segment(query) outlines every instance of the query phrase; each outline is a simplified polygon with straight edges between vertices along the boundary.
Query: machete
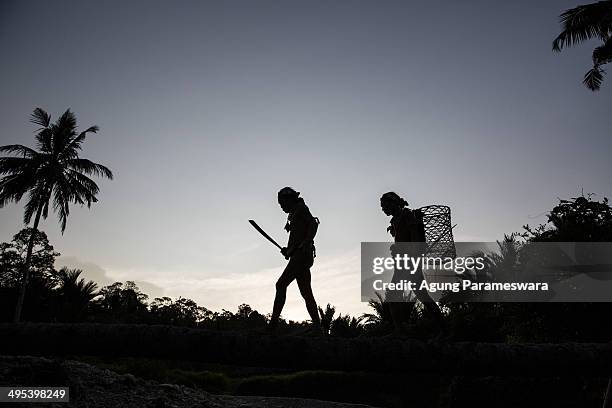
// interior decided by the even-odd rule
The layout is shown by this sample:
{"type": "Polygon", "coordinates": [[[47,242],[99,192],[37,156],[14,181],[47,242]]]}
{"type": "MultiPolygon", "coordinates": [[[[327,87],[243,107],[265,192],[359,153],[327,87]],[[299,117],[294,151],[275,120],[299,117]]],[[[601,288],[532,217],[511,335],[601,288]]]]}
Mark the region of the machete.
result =
{"type": "Polygon", "coordinates": [[[258,225],[254,220],[249,220],[249,223],[262,235],[273,244],[277,247],[282,250],[282,247],[272,238],[260,227],[258,225]]]}

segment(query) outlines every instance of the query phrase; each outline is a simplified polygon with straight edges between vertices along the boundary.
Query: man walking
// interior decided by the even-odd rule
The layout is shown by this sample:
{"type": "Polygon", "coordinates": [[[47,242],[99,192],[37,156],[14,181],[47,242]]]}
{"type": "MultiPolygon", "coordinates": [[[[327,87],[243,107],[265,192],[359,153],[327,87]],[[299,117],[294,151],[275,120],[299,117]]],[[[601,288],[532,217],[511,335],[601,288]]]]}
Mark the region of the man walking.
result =
{"type": "Polygon", "coordinates": [[[284,212],[288,214],[288,219],[285,228],[289,235],[287,247],[282,248],[281,252],[289,261],[282,274],[276,283],[276,294],[273,307],[273,312],[270,320],[269,327],[273,332],[276,328],[285,302],[287,288],[292,281],[296,280],[301,294],[305,301],[307,310],[311,318],[313,326],[313,333],[320,334],[321,328],[317,305],[311,287],[311,274],[310,269],[314,262],[315,253],[314,240],[318,227],[319,222],[317,218],[313,217],[299,192],[290,187],[284,187],[278,193],[278,202],[284,212]]]}
{"type": "MultiPolygon", "coordinates": [[[[422,256],[425,244],[425,230],[421,211],[408,209],[408,203],[395,192],[386,192],[380,199],[381,209],[387,216],[391,216],[390,225],[387,230],[394,239],[395,243],[391,249],[393,256],[406,252],[413,252],[409,256],[422,256]]],[[[390,291],[387,295],[392,319],[396,330],[401,328],[408,316],[409,305],[405,303],[403,291],[390,291]]],[[[417,289],[412,291],[423,306],[427,315],[440,326],[443,321],[442,314],[438,306],[425,289],[417,289]]],[[[410,272],[396,269],[392,278],[392,282],[399,282],[404,279],[414,282],[417,288],[420,288],[421,282],[425,279],[423,274],[422,267],[418,267],[415,271],[410,272]]]]}

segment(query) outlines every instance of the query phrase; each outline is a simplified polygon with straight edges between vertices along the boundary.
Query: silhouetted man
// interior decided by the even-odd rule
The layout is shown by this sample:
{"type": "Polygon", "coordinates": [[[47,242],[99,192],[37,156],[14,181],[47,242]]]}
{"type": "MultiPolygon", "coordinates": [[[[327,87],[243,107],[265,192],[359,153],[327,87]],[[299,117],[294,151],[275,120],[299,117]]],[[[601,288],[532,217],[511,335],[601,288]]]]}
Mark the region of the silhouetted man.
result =
{"type": "Polygon", "coordinates": [[[321,328],[317,305],[312,292],[310,268],[313,264],[315,255],[314,238],[318,227],[318,219],[314,218],[299,193],[290,187],[285,187],[278,192],[278,202],[284,212],[288,214],[288,220],[285,228],[289,235],[287,247],[282,248],[281,252],[289,261],[282,274],[276,284],[276,295],[269,327],[273,331],[276,327],[286,299],[287,288],[292,281],[296,280],[301,294],[305,301],[307,309],[313,323],[314,333],[321,334],[321,328]]]}
{"type": "MultiPolygon", "coordinates": [[[[401,254],[408,252],[409,256],[418,257],[422,256],[425,249],[425,229],[421,211],[409,209],[406,201],[394,192],[388,192],[382,195],[380,202],[382,210],[386,215],[391,217],[390,225],[387,229],[393,237],[395,243],[391,248],[392,255],[401,254]],[[402,246],[401,243],[416,243],[402,246]]],[[[419,266],[415,271],[395,270],[391,282],[399,282],[403,279],[414,282],[417,289],[413,291],[417,298],[424,306],[426,313],[440,325],[442,321],[442,315],[440,309],[426,290],[419,290],[421,283],[424,279],[422,268],[419,266]]],[[[408,316],[408,310],[403,291],[389,291],[386,299],[389,303],[391,315],[396,329],[400,328],[401,324],[405,322],[408,316]]]]}

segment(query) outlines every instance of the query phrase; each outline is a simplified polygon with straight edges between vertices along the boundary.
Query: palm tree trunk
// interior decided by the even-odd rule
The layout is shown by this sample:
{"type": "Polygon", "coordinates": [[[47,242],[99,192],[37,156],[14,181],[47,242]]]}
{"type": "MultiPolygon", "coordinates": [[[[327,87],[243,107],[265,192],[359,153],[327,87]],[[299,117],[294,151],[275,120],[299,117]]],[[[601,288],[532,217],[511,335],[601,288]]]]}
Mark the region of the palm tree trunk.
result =
{"type": "Polygon", "coordinates": [[[29,281],[31,259],[33,250],[34,243],[43,207],[42,203],[38,208],[34,222],[30,239],[28,245],[26,259],[24,266],[22,284],[20,288],[19,294],[16,305],[13,322],[17,323],[21,320],[21,315],[24,302],[26,289],[29,281]]]}

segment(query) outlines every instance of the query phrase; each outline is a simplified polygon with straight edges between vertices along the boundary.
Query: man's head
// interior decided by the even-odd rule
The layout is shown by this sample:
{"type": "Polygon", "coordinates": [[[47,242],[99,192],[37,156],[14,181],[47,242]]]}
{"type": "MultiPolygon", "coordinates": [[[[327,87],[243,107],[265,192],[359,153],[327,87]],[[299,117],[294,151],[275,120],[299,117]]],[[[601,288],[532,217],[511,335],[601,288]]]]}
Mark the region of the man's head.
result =
{"type": "Polygon", "coordinates": [[[394,192],[387,192],[381,196],[380,201],[382,211],[387,215],[390,216],[396,215],[403,208],[408,206],[407,202],[397,194],[394,192]]]}
{"type": "Polygon", "coordinates": [[[300,193],[296,191],[290,187],[283,187],[278,193],[278,202],[282,209],[286,213],[290,213],[295,207],[298,201],[300,193]]]}

